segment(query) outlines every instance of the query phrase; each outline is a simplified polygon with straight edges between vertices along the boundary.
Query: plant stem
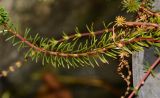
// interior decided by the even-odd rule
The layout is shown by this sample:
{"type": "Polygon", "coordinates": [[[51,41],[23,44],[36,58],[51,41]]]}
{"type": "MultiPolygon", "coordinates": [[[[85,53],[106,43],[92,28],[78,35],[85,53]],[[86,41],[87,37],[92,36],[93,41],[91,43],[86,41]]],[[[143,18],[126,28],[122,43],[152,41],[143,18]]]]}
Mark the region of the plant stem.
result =
{"type": "MultiPolygon", "coordinates": [[[[156,28],[160,28],[160,25],[158,24],[152,23],[138,22],[126,22],[123,24],[129,27],[133,27],[136,26],[134,27],[138,26],[142,26],[147,28],[147,26],[151,26],[156,28]]],[[[107,31],[108,32],[113,32],[113,28],[109,28],[111,29],[101,30],[94,32],[95,35],[99,35],[102,34],[107,31]]],[[[91,36],[91,33],[89,32],[85,32],[87,33],[81,33],[81,37],[90,36],[91,36]]],[[[67,37],[69,37],[69,39],[75,38],[75,35],[72,35],[67,37]]],[[[60,39],[59,41],[58,39],[58,43],[65,41],[65,39],[60,39]]]]}
{"type": "Polygon", "coordinates": [[[138,90],[144,85],[144,83],[147,79],[151,73],[151,72],[160,62],[160,57],[158,57],[158,59],[152,64],[143,77],[140,81],[135,88],[136,89],[132,91],[128,98],[133,98],[133,97],[138,90]]]}
{"type": "MultiPolygon", "coordinates": [[[[66,53],[54,51],[50,51],[43,48],[41,48],[37,46],[30,42],[22,36],[16,32],[11,29],[10,30],[6,24],[4,26],[8,31],[10,33],[13,35],[14,35],[24,43],[35,50],[43,53],[56,56],[67,57],[79,57],[83,56],[96,55],[97,53],[104,52],[111,48],[115,47],[115,43],[111,43],[110,46],[107,47],[97,48],[91,51],[86,52],[82,53],[66,53]],[[100,52],[98,51],[101,50],[100,52]]],[[[134,26],[136,27],[139,26],[151,26],[155,28],[159,28],[160,26],[157,24],[152,23],[136,22],[125,22],[124,26],[125,25],[130,27],[131,26],[135,27],[134,26]]],[[[157,40],[153,38],[146,38],[138,37],[140,38],[135,38],[129,41],[117,41],[117,43],[122,43],[124,46],[130,43],[132,43],[138,41],[145,41],[156,42],[160,42],[160,40],[157,40]]],[[[98,31],[94,34],[103,34],[105,30],[100,30],[102,31],[98,31]]],[[[91,34],[89,33],[84,33],[83,36],[88,36],[91,34]]],[[[73,36],[70,36],[70,38],[73,38],[73,36]]],[[[62,40],[61,40],[59,41],[64,41],[62,40]]],[[[111,30],[110,28],[109,30],[111,30]]]]}
{"type": "Polygon", "coordinates": [[[146,13],[153,16],[160,17],[160,14],[156,12],[154,12],[142,6],[139,8],[144,11],[146,13]]]}

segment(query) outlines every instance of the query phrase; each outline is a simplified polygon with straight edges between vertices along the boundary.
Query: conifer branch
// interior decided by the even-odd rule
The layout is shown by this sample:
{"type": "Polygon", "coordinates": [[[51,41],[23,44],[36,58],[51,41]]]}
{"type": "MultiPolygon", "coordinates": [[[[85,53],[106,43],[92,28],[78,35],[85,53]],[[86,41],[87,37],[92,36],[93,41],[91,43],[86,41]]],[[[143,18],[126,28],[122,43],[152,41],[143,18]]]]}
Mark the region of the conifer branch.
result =
{"type": "MultiPolygon", "coordinates": [[[[108,63],[108,57],[115,58],[120,57],[121,62],[118,67],[118,72],[121,76],[126,82],[128,87],[125,95],[126,97],[128,94],[130,84],[131,72],[128,64],[124,57],[128,57],[128,54],[132,54],[134,51],[138,51],[143,50],[143,47],[148,47],[153,46],[160,47],[160,17],[159,19],[160,14],[156,12],[149,10],[149,4],[147,4],[148,0],[143,0],[141,3],[140,0],[123,0],[122,3],[124,8],[126,8],[128,12],[135,12],[139,14],[139,16],[143,15],[146,17],[137,18],[137,20],[132,22],[133,21],[126,21],[125,17],[120,16],[116,17],[115,23],[111,29],[105,26],[105,30],[94,31],[92,25],[90,29],[87,25],[88,33],[80,33],[78,29],[76,29],[76,33],[72,35],[68,36],[65,32],[61,39],[57,40],[53,38],[49,39],[40,37],[38,34],[33,37],[29,34],[31,29],[27,29],[22,36],[16,29],[13,24],[10,24],[7,12],[2,8],[0,8],[0,26],[3,27],[3,31],[0,31],[0,34],[6,35],[6,41],[11,41],[14,46],[18,46],[18,49],[24,48],[28,48],[25,54],[25,58],[29,57],[37,62],[40,58],[43,65],[46,63],[52,64],[55,67],[59,66],[71,68],[69,67],[77,67],[80,65],[84,66],[88,65],[93,67],[99,64],[98,60],[104,63],[108,63]],[[123,68],[127,68],[128,74],[127,76],[124,76],[123,71],[122,73],[123,68]],[[84,37],[89,37],[84,42],[80,42],[80,38],[84,37]],[[99,35],[100,38],[96,37],[99,35]]],[[[143,80],[136,88],[137,91],[149,75],[150,71],[149,69],[143,80]]],[[[7,71],[3,71],[0,76],[6,76],[9,72],[14,70],[16,68],[12,67],[7,71]]],[[[159,58],[151,67],[152,70],[159,61],[159,58]]],[[[134,90],[131,94],[132,97],[135,93],[135,91],[134,90]]]]}
{"type": "MultiPolygon", "coordinates": [[[[29,47],[35,49],[37,51],[47,54],[56,56],[69,57],[78,57],[82,56],[95,55],[98,53],[104,52],[108,50],[110,48],[114,48],[114,46],[113,47],[101,48],[97,48],[93,50],[95,51],[91,51],[84,53],[76,53],[78,54],[66,53],[60,52],[50,51],[43,48],[40,48],[31,43],[32,42],[26,41],[28,40],[22,37],[22,36],[17,33],[14,32],[10,30],[7,31],[11,33],[21,40],[21,42],[22,42],[26,43],[29,47]]],[[[141,41],[147,41],[151,42],[158,43],[160,42],[160,40],[157,40],[153,38],[148,38],[138,37],[140,38],[136,38],[128,41],[120,41],[119,43],[123,44],[123,46],[125,46],[130,43],[141,41]]],[[[114,44],[113,42],[110,46],[115,45],[114,44]]],[[[85,33],[88,34],[90,33],[85,33]]],[[[101,33],[96,33],[99,34],[101,33]]],[[[84,36],[86,36],[85,34],[84,36]]]]}
{"type": "Polygon", "coordinates": [[[136,86],[132,92],[129,96],[128,98],[133,98],[133,97],[138,90],[142,87],[149,76],[154,68],[160,64],[160,57],[158,57],[154,63],[150,66],[148,70],[140,81],[136,86]]]}
{"type": "MultiPolygon", "coordinates": [[[[1,12],[1,25],[3,25],[5,30],[1,33],[5,35],[8,34],[7,37],[6,41],[8,41],[12,40],[13,46],[17,45],[19,49],[24,47],[28,47],[30,49],[25,53],[25,57],[30,57],[37,62],[39,58],[42,58],[42,63],[44,64],[45,62],[50,63],[54,65],[58,64],[58,66],[62,65],[64,67],[66,62],[68,67],[83,63],[83,65],[90,65],[94,66],[95,63],[97,66],[98,64],[96,59],[99,58],[102,62],[107,63],[108,63],[107,59],[106,59],[108,56],[116,59],[118,54],[119,56],[119,52],[125,48],[129,53],[133,53],[131,52],[134,51],[142,50],[142,47],[147,47],[150,45],[154,45],[159,46],[159,24],[155,23],[143,22],[127,22],[124,17],[117,17],[115,23],[114,27],[109,29],[105,27],[105,29],[103,30],[97,31],[93,31],[93,26],[90,27],[92,28],[87,27],[87,28],[89,32],[87,33],[80,33],[78,29],[76,30],[76,34],[69,36],[65,34],[64,34],[63,38],[59,40],[55,40],[54,38],[50,39],[45,38],[41,38],[38,34],[34,37],[30,36],[29,34],[30,30],[26,29],[24,36],[20,35],[21,34],[17,32],[13,26],[9,24],[7,14],[3,9],[1,12]],[[77,49],[76,45],[81,37],[84,37],[88,35],[90,40],[87,39],[84,43],[80,42],[78,47],[77,49]],[[101,39],[97,39],[96,35],[100,35],[101,39]],[[139,32],[139,28],[143,30],[139,32]],[[92,60],[93,60],[94,64],[91,61],[92,60]],[[132,28],[133,30],[130,29],[132,28]]],[[[124,5],[132,11],[136,11],[139,7],[139,3],[138,1],[128,0],[124,0],[124,5]],[[134,4],[136,7],[135,9],[133,6],[134,4]]]]}
{"type": "MultiPolygon", "coordinates": [[[[75,54],[69,53],[57,52],[53,51],[49,51],[43,48],[38,47],[30,42],[19,34],[10,29],[6,26],[5,27],[7,28],[4,28],[9,30],[6,30],[10,33],[11,33],[19,39],[20,39],[23,44],[23,42],[25,43],[31,48],[35,49],[35,50],[43,53],[52,55],[56,56],[69,57],[76,57],[83,56],[94,55],[100,52],[104,52],[108,50],[108,48],[98,48],[93,50],[95,51],[91,51],[84,53],[79,53],[75,54]]],[[[129,41],[122,41],[118,43],[123,43],[124,47],[127,43],[130,43],[138,41],[144,41],[144,40],[152,42],[160,42],[160,40],[157,40],[153,38],[148,38],[138,37],[140,38],[136,38],[129,41]]],[[[157,24],[151,23],[135,22],[126,22],[125,25],[128,26],[152,26],[158,28],[159,28],[159,25],[157,24]]],[[[100,34],[104,33],[105,30],[101,30],[103,31],[98,31],[94,33],[96,34],[100,34]]],[[[82,34],[82,36],[91,36],[91,34],[89,33],[86,33],[82,34]]],[[[57,42],[61,42],[65,40],[63,39],[62,39],[57,42]]],[[[74,36],[69,36],[69,38],[72,38],[76,36],[74,36]]],[[[110,31],[113,29],[108,30],[110,31]]],[[[113,48],[112,46],[111,48],[113,48]]]]}
{"type": "MultiPolygon", "coordinates": [[[[123,24],[129,27],[133,27],[140,26],[148,28],[151,26],[156,28],[160,28],[160,25],[159,24],[151,23],[137,22],[126,22],[123,24]]],[[[110,29],[107,29],[96,31],[95,30],[94,35],[102,35],[105,31],[106,33],[109,32],[113,32],[113,28],[108,28],[110,29]]],[[[87,33],[79,33],[80,35],[80,37],[91,36],[93,35],[89,32],[85,32],[87,33]]],[[[68,35],[68,40],[73,39],[77,36],[76,35],[76,34],[69,36],[68,35]]],[[[65,39],[63,38],[61,39],[56,41],[59,43],[65,41],[65,39]]]]}
{"type": "MultiPolygon", "coordinates": [[[[35,42],[42,38],[36,36],[35,38],[27,37],[29,32],[29,30],[26,30],[25,34],[24,32],[24,37],[22,36],[18,33],[8,26],[8,24],[3,24],[5,30],[5,34],[7,32],[12,36],[6,39],[7,41],[13,39],[17,38],[21,41],[15,42],[14,41],[14,46],[20,44],[20,47],[24,47],[24,46],[29,48],[29,50],[26,55],[25,57],[27,57],[29,55],[38,61],[38,58],[41,56],[43,59],[43,64],[46,60],[47,63],[52,62],[53,65],[56,59],[59,60],[59,58],[63,58],[64,59],[60,59],[59,63],[63,65],[61,66],[64,66],[64,60],[68,60],[65,62],[69,63],[69,65],[73,65],[72,64],[69,60],[71,58],[77,59],[73,61],[77,61],[80,60],[81,57],[87,59],[87,61],[90,61],[90,59],[89,59],[91,56],[96,57],[97,55],[101,55],[104,54],[111,57],[116,58],[117,53],[122,49],[120,48],[135,43],[140,42],[146,42],[146,41],[155,43],[159,43],[160,41],[157,37],[153,38],[148,38],[143,37],[140,35],[131,39],[125,40],[124,42],[125,37],[119,39],[120,36],[121,38],[121,34],[120,33],[116,40],[116,41],[112,39],[113,28],[109,29],[107,29],[95,32],[89,30],[89,32],[87,33],[82,33],[84,34],[78,33],[82,36],[78,36],[78,38],[86,36],[91,36],[91,38],[93,41],[94,42],[90,45],[93,47],[89,47],[88,41],[86,39],[85,45],[78,49],[79,50],[84,50],[80,52],[74,50],[75,45],[76,41],[75,42],[71,49],[69,53],[69,51],[63,52],[66,50],[61,50],[57,51],[60,46],[62,47],[62,49],[67,47],[67,50],[71,44],[73,44],[67,41],[71,39],[73,40],[77,37],[76,34],[74,35],[69,36],[65,35],[66,36],[59,40],[58,41],[54,39],[55,40],[49,40],[45,39],[40,41],[41,44],[38,46],[35,42]],[[101,35],[102,41],[101,39],[98,43],[97,40],[95,39],[95,35],[101,35]],[[109,37],[111,37],[110,39],[106,39],[107,35],[109,37]],[[52,46],[52,43],[54,49],[50,50],[52,46]],[[66,42],[69,43],[65,47],[66,42]],[[118,52],[113,52],[113,50],[117,51],[118,52]],[[96,43],[98,44],[96,47],[96,43]],[[30,38],[30,42],[29,40],[30,38]]],[[[138,27],[145,28],[146,30],[150,29],[159,28],[159,25],[155,23],[137,22],[127,22],[123,20],[123,24],[119,27],[132,27],[136,28],[138,27]]],[[[105,57],[97,56],[102,59],[100,60],[103,62],[108,62],[105,57]]],[[[132,49],[137,51],[138,48],[134,48],[132,45],[131,51],[132,49]]],[[[117,23],[119,23],[120,25],[120,20],[117,19],[117,23]]],[[[127,37],[125,38],[130,37],[130,33],[127,37]]],[[[139,47],[140,48],[139,46],[135,46],[135,47],[139,47]]],[[[97,64],[96,60],[95,63],[97,64]]]]}

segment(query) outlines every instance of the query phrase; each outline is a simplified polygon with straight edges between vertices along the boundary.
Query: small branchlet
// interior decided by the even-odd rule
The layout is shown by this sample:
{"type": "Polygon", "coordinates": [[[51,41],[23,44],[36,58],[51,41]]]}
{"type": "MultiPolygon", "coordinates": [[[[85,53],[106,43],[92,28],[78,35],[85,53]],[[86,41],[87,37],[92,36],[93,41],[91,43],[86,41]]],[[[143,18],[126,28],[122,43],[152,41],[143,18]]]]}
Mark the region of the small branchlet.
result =
{"type": "Polygon", "coordinates": [[[12,65],[8,67],[9,68],[5,70],[1,70],[0,73],[0,77],[7,77],[10,73],[14,72],[18,69],[21,68],[22,64],[23,66],[23,62],[22,61],[18,61],[16,62],[12,65]]]}

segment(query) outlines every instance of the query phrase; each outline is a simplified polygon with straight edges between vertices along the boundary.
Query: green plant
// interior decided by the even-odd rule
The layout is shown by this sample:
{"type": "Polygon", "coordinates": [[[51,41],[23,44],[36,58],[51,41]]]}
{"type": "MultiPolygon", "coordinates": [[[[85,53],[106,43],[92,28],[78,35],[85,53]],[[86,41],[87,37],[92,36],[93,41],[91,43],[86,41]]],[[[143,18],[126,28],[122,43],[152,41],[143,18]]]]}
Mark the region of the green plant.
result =
{"type": "Polygon", "coordinates": [[[151,9],[150,2],[145,1],[141,2],[140,0],[123,0],[122,3],[124,8],[126,8],[128,12],[133,12],[139,17],[132,21],[127,21],[124,17],[120,16],[116,17],[114,24],[107,26],[104,22],[104,30],[94,31],[94,26],[88,27],[87,25],[88,33],[81,33],[76,27],[75,34],[71,35],[64,34],[60,40],[53,38],[50,39],[46,38],[41,38],[38,34],[33,37],[29,35],[30,29],[26,29],[24,35],[21,35],[11,22],[9,21],[8,16],[6,12],[3,8],[0,8],[0,24],[3,30],[0,33],[6,36],[6,41],[11,41],[13,44],[13,46],[17,46],[19,49],[23,48],[28,49],[25,54],[24,58],[30,58],[38,62],[39,59],[41,59],[43,65],[46,63],[52,64],[55,67],[78,67],[79,65],[84,66],[88,65],[94,67],[95,65],[99,66],[98,59],[105,64],[110,62],[106,59],[109,57],[116,59],[120,59],[120,63],[118,66],[117,71],[126,82],[128,86],[127,90],[124,97],[128,95],[130,88],[130,84],[131,72],[128,63],[126,59],[129,55],[136,51],[140,51],[143,50],[143,47],[152,47],[150,46],[160,47],[160,29],[159,31],[160,25],[160,14],[156,12],[152,12],[151,9]],[[126,67],[128,71],[128,75],[126,76],[121,72],[126,67]],[[80,42],[80,39],[84,37],[88,37],[84,42],[80,42]]]}

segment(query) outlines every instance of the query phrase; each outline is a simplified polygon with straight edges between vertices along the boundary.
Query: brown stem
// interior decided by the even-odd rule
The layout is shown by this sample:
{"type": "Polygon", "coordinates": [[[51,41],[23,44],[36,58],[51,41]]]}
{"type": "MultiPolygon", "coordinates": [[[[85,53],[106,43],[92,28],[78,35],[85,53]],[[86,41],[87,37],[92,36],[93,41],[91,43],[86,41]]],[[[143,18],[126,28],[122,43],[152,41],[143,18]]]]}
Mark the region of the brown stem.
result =
{"type": "MultiPolygon", "coordinates": [[[[67,53],[59,52],[50,51],[46,50],[43,48],[38,47],[28,41],[24,38],[18,34],[14,32],[12,32],[11,30],[7,30],[18,38],[23,42],[25,43],[30,47],[36,50],[36,51],[43,52],[43,53],[57,56],[68,57],[74,57],[85,56],[97,54],[98,51],[96,51],[100,49],[98,48],[93,51],[88,52],[84,53],[71,54],[67,53]]],[[[154,42],[160,42],[160,40],[157,40],[153,38],[136,38],[129,41],[125,42],[123,41],[119,43],[123,43],[123,45],[127,45],[127,44],[138,41],[145,41],[143,40],[154,42]]],[[[101,52],[104,52],[108,50],[108,48],[105,48],[101,49],[101,52]]]]}
{"type": "MultiPolygon", "coordinates": [[[[112,27],[111,29],[105,30],[100,30],[95,32],[94,34],[97,35],[103,34],[105,31],[110,32],[112,32],[112,27]]],[[[81,33],[81,37],[90,36],[91,36],[91,33],[87,32],[85,33],[81,33]]],[[[70,40],[71,39],[75,38],[75,35],[70,35],[72,36],[68,36],[70,40]]],[[[58,40],[58,43],[65,41],[65,39],[61,38],[63,39],[58,40]]]]}
{"type": "Polygon", "coordinates": [[[145,27],[150,26],[157,28],[160,28],[160,25],[158,24],[153,23],[141,22],[126,22],[125,25],[130,26],[141,26],[145,27]]]}
{"type": "Polygon", "coordinates": [[[10,66],[9,65],[8,69],[0,71],[0,78],[3,77],[7,77],[9,73],[14,72],[18,69],[23,65],[24,61],[18,61],[16,62],[10,66]]]}
{"type": "Polygon", "coordinates": [[[128,98],[133,98],[133,97],[138,90],[144,85],[144,83],[147,79],[151,73],[151,72],[160,62],[160,56],[150,67],[146,73],[140,81],[135,88],[135,90],[133,90],[131,94],[130,94],[128,98]]]}
{"type": "MultiPolygon", "coordinates": [[[[130,27],[139,26],[145,26],[143,27],[151,26],[156,28],[160,28],[160,25],[154,23],[150,23],[138,22],[126,22],[123,24],[130,27]]],[[[106,29],[97,31],[93,34],[98,35],[103,34],[105,32],[113,32],[113,28],[109,28],[111,29],[106,29]]],[[[83,33],[82,32],[81,37],[90,36],[91,36],[91,33],[89,32],[85,32],[87,33],[83,33]]],[[[58,40],[58,43],[65,41],[65,39],[61,38],[63,39],[58,40]]],[[[75,38],[75,35],[71,35],[70,37],[69,35],[69,39],[75,38]]]]}
{"type": "Polygon", "coordinates": [[[121,43],[124,45],[135,42],[142,41],[146,40],[147,41],[158,43],[160,43],[160,40],[157,40],[152,38],[148,38],[138,37],[140,38],[136,38],[129,41],[123,42],[121,43]]]}
{"type": "Polygon", "coordinates": [[[144,11],[146,13],[153,16],[160,17],[160,14],[156,12],[154,12],[142,6],[139,8],[144,11]]]}
{"type": "MultiPolygon", "coordinates": [[[[5,28],[7,28],[8,29],[8,33],[9,32],[14,35],[18,38],[23,42],[29,46],[31,48],[35,49],[37,51],[47,54],[56,56],[69,57],[78,57],[83,56],[94,55],[98,53],[99,53],[99,49],[101,53],[102,52],[104,52],[108,50],[108,47],[107,48],[105,47],[101,48],[97,48],[92,51],[87,52],[83,53],[67,53],[52,51],[46,50],[46,49],[35,46],[35,45],[28,41],[23,37],[17,33],[11,30],[12,29],[9,29],[8,28],[5,24],[5,28]]],[[[125,25],[128,26],[151,26],[157,28],[159,28],[159,25],[157,24],[151,23],[135,22],[126,22],[125,25]]],[[[137,41],[143,41],[145,40],[153,42],[160,42],[160,41],[153,38],[147,39],[149,38],[137,38],[133,39],[128,42],[123,42],[123,41],[119,43],[123,43],[123,45],[137,41]]],[[[101,34],[105,31],[103,30],[99,31],[98,31],[94,34],[101,34]]],[[[91,34],[89,33],[84,33],[83,36],[87,36],[91,34]]],[[[113,48],[114,43],[109,47],[109,48],[113,48]]],[[[73,36],[70,36],[70,38],[73,38],[73,36]]],[[[64,40],[59,40],[62,41],[64,40]]]]}

